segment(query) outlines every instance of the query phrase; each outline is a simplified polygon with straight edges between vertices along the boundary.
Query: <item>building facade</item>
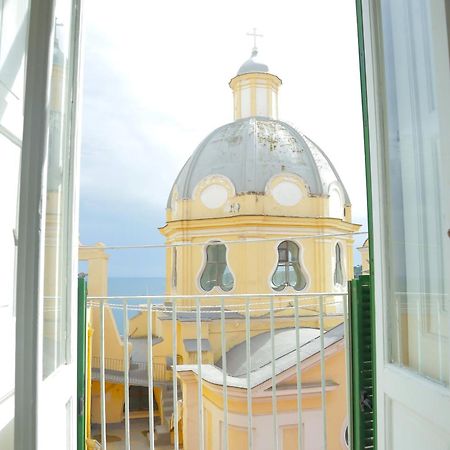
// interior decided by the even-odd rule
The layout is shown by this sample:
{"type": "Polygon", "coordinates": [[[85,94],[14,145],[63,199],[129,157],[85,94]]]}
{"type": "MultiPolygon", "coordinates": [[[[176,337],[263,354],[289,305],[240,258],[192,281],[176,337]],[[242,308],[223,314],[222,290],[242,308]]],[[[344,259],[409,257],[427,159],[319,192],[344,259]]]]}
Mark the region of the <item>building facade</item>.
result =
{"type": "MultiPolygon", "coordinates": [[[[370,264],[375,281],[378,409],[377,446],[380,450],[447,449],[450,443],[449,400],[449,245],[450,139],[449,6],[446,0],[362,0],[357,2],[365,124],[370,214],[371,221],[370,264]]],[[[51,111],[51,87],[57,34],[64,61],[63,84],[54,77],[54,89],[69,88],[76,100],[80,3],[68,0],[14,0],[1,3],[0,98],[1,183],[4,196],[0,234],[0,243],[5,262],[4,291],[0,306],[2,371],[0,389],[0,447],[19,450],[75,449],[76,385],[75,326],[50,316],[44,325],[44,281],[47,271],[56,268],[45,264],[46,224],[54,224],[49,243],[61,243],[68,250],[62,270],[54,279],[68,292],[60,300],[73,324],[76,319],[75,294],[70,281],[76,279],[77,239],[77,154],[74,142],[77,121],[72,102],[62,102],[60,111],[51,111]],[[71,176],[51,182],[49,150],[50,116],[53,123],[52,153],[56,157],[62,149],[67,157],[55,160],[72,165],[71,176]],[[47,196],[54,201],[60,188],[67,191],[71,200],[65,207],[67,228],[53,215],[47,218],[47,196]],[[58,132],[58,119],[60,124],[68,133],[58,132]]],[[[236,81],[236,114],[259,111],[258,87],[275,95],[279,85],[276,78],[264,76],[250,87],[236,81]]],[[[213,188],[203,196],[205,201],[224,197],[224,190],[213,188]]],[[[276,102],[272,101],[269,111],[274,114],[276,102]]],[[[299,185],[286,191],[298,193],[299,185]]],[[[270,101],[260,96],[267,107],[270,101]]],[[[200,253],[197,266],[202,267],[200,253]]]]}

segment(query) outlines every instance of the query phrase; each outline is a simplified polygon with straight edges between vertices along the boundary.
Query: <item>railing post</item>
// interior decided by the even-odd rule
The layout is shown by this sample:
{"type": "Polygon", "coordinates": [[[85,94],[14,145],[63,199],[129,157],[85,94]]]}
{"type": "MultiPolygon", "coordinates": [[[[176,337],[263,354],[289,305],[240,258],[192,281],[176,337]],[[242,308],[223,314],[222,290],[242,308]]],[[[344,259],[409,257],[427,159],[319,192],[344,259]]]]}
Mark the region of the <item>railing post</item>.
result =
{"type": "Polygon", "coordinates": [[[123,312],[124,334],[123,338],[124,342],[123,363],[124,381],[125,405],[125,450],[130,450],[130,426],[129,403],[129,356],[128,339],[129,335],[128,324],[128,306],[127,301],[125,298],[123,301],[123,312]]]}
{"type": "Polygon", "coordinates": [[[85,274],[79,274],[78,279],[78,332],[77,355],[77,397],[78,401],[77,414],[77,450],[84,450],[86,445],[86,366],[86,345],[87,341],[86,316],[87,284],[85,278],[85,274]]]}
{"type": "Polygon", "coordinates": [[[154,401],[153,394],[153,341],[152,337],[153,333],[153,324],[152,301],[150,298],[147,303],[147,363],[148,385],[149,411],[149,436],[150,450],[154,450],[154,414],[153,405],[154,401]]]}
{"type": "Polygon", "coordinates": [[[102,299],[99,306],[100,308],[100,378],[100,400],[101,422],[101,440],[102,450],[107,450],[106,431],[106,414],[105,403],[106,399],[105,392],[105,348],[104,344],[105,336],[105,332],[104,328],[105,322],[105,305],[106,299],[102,299]]]}
{"type": "Polygon", "coordinates": [[[248,449],[253,450],[253,424],[252,399],[251,376],[251,332],[250,311],[249,298],[246,298],[245,308],[246,308],[245,312],[246,346],[247,370],[246,372],[247,384],[247,402],[248,424],[248,449]]]}
{"type": "Polygon", "coordinates": [[[221,299],[221,344],[223,381],[223,390],[224,394],[223,399],[224,408],[223,409],[224,413],[223,424],[224,429],[223,432],[223,450],[228,450],[228,402],[227,369],[226,346],[225,307],[225,301],[223,297],[221,299]]]}
{"type": "Polygon", "coordinates": [[[176,305],[176,301],[175,297],[172,301],[172,375],[173,397],[174,433],[174,446],[175,450],[179,450],[178,418],[178,407],[177,374],[177,329],[176,305]]]}
{"type": "Polygon", "coordinates": [[[324,310],[323,297],[322,294],[319,298],[320,305],[319,303],[320,318],[319,316],[320,324],[320,357],[321,379],[321,392],[322,414],[323,438],[323,449],[327,450],[327,424],[326,401],[326,383],[325,360],[324,337],[324,310]]]}
{"type": "Polygon", "coordinates": [[[198,297],[196,300],[196,325],[197,347],[197,360],[198,382],[198,413],[199,427],[198,431],[199,435],[199,450],[204,450],[204,423],[203,410],[202,369],[202,330],[201,317],[200,300],[198,297]]]}
{"type": "Polygon", "coordinates": [[[296,341],[296,355],[297,389],[297,419],[298,423],[297,434],[297,444],[298,450],[303,450],[303,439],[302,432],[303,434],[302,419],[302,381],[301,360],[300,347],[301,343],[300,338],[299,306],[298,297],[297,295],[294,299],[294,313],[295,319],[296,341]]]}
{"type": "Polygon", "coordinates": [[[274,307],[274,299],[272,296],[270,299],[270,328],[271,346],[272,386],[272,416],[273,438],[273,449],[278,450],[278,425],[277,408],[276,385],[276,366],[275,343],[275,330],[274,307]]]}

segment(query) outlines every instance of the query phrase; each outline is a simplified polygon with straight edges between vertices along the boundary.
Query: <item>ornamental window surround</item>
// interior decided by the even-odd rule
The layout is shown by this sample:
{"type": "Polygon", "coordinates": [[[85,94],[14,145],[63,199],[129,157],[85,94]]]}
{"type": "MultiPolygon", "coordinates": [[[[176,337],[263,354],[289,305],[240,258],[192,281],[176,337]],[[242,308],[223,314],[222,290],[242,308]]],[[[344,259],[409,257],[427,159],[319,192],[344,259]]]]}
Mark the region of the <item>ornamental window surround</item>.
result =
{"type": "Polygon", "coordinates": [[[234,278],[228,266],[226,255],[227,249],[225,245],[217,242],[213,242],[206,246],[206,262],[200,278],[200,285],[203,290],[209,292],[216,286],[225,291],[230,291],[234,286],[234,278]]]}
{"type": "Polygon", "coordinates": [[[305,289],[307,282],[306,276],[303,269],[302,269],[299,256],[300,252],[299,246],[295,242],[289,241],[283,241],[278,246],[278,259],[277,266],[272,276],[272,288],[277,291],[281,291],[289,286],[298,291],[305,289]]]}

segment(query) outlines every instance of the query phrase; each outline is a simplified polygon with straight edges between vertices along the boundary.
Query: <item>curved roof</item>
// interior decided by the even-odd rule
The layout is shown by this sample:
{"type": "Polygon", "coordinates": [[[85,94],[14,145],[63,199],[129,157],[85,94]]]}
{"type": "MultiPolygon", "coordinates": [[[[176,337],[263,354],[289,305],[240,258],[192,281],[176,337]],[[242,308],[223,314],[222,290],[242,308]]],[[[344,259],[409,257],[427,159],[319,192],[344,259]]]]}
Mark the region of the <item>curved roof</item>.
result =
{"type": "Polygon", "coordinates": [[[255,58],[257,55],[257,50],[254,49],[251,56],[247,61],[242,64],[238,71],[237,75],[240,75],[250,73],[262,73],[260,72],[266,73],[270,70],[269,69],[267,65],[262,63],[255,60],[255,58]]]}
{"type": "Polygon", "coordinates": [[[351,204],[348,195],[333,165],[324,153],[315,143],[286,123],[265,117],[251,117],[234,121],[216,129],[203,140],[185,164],[174,183],[167,205],[170,209],[172,194],[175,188],[180,199],[191,199],[196,186],[205,177],[213,175],[222,175],[231,180],[237,194],[252,193],[264,194],[267,182],[275,175],[285,172],[298,175],[306,184],[311,195],[320,196],[328,195],[330,185],[337,182],[343,191],[345,204],[351,204]]]}
{"type": "MultiPolygon", "coordinates": [[[[238,377],[242,377],[246,375],[248,368],[248,362],[250,365],[251,371],[255,371],[272,363],[272,354],[271,333],[268,331],[250,338],[250,362],[247,358],[246,347],[246,341],[242,342],[233,347],[226,353],[227,365],[227,373],[232,376],[238,377]]],[[[275,361],[295,351],[296,347],[296,328],[276,329],[274,333],[275,337],[274,339],[275,345],[274,349],[275,357],[275,361]]],[[[309,328],[301,328],[300,335],[300,344],[301,346],[317,338],[320,334],[319,329],[309,328]]],[[[216,365],[222,369],[222,360],[220,359],[216,365]]]]}

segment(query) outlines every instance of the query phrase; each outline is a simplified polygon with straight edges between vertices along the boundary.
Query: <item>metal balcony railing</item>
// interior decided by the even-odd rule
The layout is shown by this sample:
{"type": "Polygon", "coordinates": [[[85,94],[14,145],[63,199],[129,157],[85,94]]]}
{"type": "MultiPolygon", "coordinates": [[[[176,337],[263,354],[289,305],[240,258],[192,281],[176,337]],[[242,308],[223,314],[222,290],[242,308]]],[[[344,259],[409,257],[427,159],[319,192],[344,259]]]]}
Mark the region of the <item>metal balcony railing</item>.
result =
{"type": "MultiPolygon", "coordinates": [[[[331,427],[328,423],[327,393],[338,387],[327,377],[325,354],[328,347],[339,342],[344,343],[345,358],[348,365],[347,292],[322,292],[324,293],[191,295],[168,296],[89,297],[89,307],[98,308],[99,322],[100,355],[92,360],[92,377],[99,380],[100,396],[100,437],[103,448],[134,450],[145,448],[152,450],[160,448],[155,430],[154,392],[159,383],[163,383],[167,398],[161,400],[166,412],[170,411],[172,441],[169,448],[192,450],[233,450],[231,439],[236,429],[236,411],[231,411],[230,395],[238,393],[245,403],[245,427],[240,421],[240,431],[245,432],[248,450],[272,449],[285,450],[285,442],[280,430],[286,425],[286,413],[282,411],[283,399],[295,397],[296,407],[292,409],[297,427],[295,441],[297,450],[336,448],[328,443],[331,427]],[[107,441],[107,405],[106,384],[110,381],[124,384],[124,439],[119,448],[107,441]],[[148,386],[148,440],[146,444],[135,444],[130,426],[130,386],[148,386]],[[107,307],[119,309],[123,312],[123,360],[105,358],[105,311],[107,307]],[[130,356],[129,314],[133,310],[147,313],[146,361],[136,361],[130,356]],[[166,339],[171,344],[171,360],[178,363],[169,365],[154,361],[154,333],[155,319],[169,321],[172,329],[166,339]],[[303,426],[305,410],[305,395],[320,396],[320,404],[315,410],[321,417],[315,429],[314,445],[310,444],[312,438],[303,426]],[[217,385],[220,393],[220,430],[207,428],[213,426],[210,418],[205,416],[206,407],[211,403],[204,395],[217,385]],[[179,381],[187,371],[196,379],[196,401],[189,406],[180,391],[179,381]],[[315,357],[318,362],[321,382],[315,383],[308,379],[302,380],[306,360],[315,357]],[[208,350],[203,327],[206,322],[216,324],[215,348],[208,350]],[[264,425],[261,420],[261,397],[254,389],[264,385],[269,408],[264,425]],[[184,320],[194,324],[195,335],[183,340],[177,323],[184,320]],[[180,419],[188,413],[192,420],[187,435],[181,436],[180,419]],[[194,364],[180,364],[180,349],[183,345],[195,357],[187,361],[194,364]],[[239,327],[242,338],[240,342],[229,343],[233,337],[232,324],[239,327]],[[291,381],[280,385],[277,379],[288,370],[291,381]],[[208,355],[208,361],[202,360],[208,355]]],[[[348,407],[349,385],[348,378],[345,387],[348,407]]]]}

